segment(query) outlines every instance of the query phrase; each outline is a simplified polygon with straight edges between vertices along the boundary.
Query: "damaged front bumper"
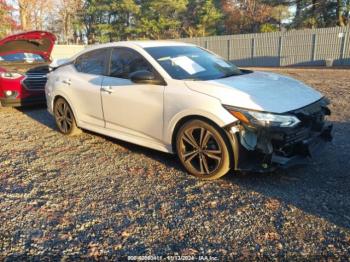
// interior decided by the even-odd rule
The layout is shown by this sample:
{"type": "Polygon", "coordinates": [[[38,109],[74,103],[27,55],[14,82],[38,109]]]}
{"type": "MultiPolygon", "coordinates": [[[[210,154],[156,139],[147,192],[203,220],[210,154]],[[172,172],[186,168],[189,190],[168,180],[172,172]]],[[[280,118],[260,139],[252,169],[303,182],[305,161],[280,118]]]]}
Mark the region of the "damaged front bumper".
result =
{"type": "Polygon", "coordinates": [[[326,143],[332,141],[332,125],[325,121],[325,116],[330,114],[330,110],[322,104],[317,102],[304,108],[290,112],[289,113],[297,116],[302,121],[298,126],[291,128],[271,128],[267,127],[251,126],[240,123],[230,127],[229,134],[239,145],[234,155],[238,155],[235,160],[236,165],[234,169],[238,170],[262,172],[272,171],[278,168],[288,168],[292,166],[306,164],[310,158],[314,157],[321,152],[326,143]]]}
{"type": "Polygon", "coordinates": [[[287,156],[280,153],[282,152],[273,153],[271,159],[271,163],[276,164],[281,167],[286,168],[296,165],[301,164],[305,164],[308,160],[308,158],[316,157],[322,150],[327,142],[332,142],[332,130],[333,126],[330,124],[325,126],[321,132],[311,135],[311,137],[305,139],[294,145],[295,150],[295,154],[287,156]]]}

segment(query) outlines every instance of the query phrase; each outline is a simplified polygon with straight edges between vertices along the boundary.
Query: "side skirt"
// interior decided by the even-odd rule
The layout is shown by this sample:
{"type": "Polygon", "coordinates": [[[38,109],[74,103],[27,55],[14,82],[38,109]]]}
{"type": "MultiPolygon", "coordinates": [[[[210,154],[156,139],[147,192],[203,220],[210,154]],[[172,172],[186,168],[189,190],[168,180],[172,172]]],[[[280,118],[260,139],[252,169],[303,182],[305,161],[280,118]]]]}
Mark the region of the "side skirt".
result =
{"type": "Polygon", "coordinates": [[[118,139],[138,145],[156,150],[167,153],[173,153],[171,145],[168,145],[162,144],[157,141],[129,134],[124,132],[120,132],[110,129],[95,126],[81,123],[78,124],[79,128],[85,129],[93,132],[107,136],[118,139]]]}

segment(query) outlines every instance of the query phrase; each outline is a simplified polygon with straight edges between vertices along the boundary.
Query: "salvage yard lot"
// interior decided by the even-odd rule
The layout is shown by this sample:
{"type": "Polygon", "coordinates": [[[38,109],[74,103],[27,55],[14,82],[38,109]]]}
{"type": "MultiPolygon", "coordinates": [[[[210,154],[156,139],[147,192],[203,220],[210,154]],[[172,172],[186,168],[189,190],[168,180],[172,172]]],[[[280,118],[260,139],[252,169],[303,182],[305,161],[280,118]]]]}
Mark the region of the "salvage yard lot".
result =
{"type": "Polygon", "coordinates": [[[309,165],[265,174],[230,174],[220,180],[208,182],[198,180],[186,174],[175,157],[162,153],[87,132],[77,137],[65,137],[58,133],[53,119],[44,108],[0,109],[0,258],[39,258],[55,256],[53,259],[87,257],[96,259],[119,258],[129,255],[209,255],[219,258],[308,258],[327,257],[348,259],[350,255],[350,69],[274,69],[275,72],[286,74],[306,82],[322,92],[332,101],[331,109],[333,113],[330,119],[334,124],[334,140],[317,159],[312,160],[309,165]]]}

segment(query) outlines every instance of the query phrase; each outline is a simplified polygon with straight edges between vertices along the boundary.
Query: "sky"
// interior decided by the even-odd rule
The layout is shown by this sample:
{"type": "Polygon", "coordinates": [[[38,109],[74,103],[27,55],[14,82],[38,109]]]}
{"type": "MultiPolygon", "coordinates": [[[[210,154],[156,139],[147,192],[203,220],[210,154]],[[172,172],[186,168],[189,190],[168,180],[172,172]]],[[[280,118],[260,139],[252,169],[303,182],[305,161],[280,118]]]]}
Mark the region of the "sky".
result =
{"type": "Polygon", "coordinates": [[[17,20],[18,22],[19,20],[18,6],[18,2],[14,0],[6,0],[7,3],[15,8],[16,10],[12,12],[12,15],[13,19],[17,20]]]}

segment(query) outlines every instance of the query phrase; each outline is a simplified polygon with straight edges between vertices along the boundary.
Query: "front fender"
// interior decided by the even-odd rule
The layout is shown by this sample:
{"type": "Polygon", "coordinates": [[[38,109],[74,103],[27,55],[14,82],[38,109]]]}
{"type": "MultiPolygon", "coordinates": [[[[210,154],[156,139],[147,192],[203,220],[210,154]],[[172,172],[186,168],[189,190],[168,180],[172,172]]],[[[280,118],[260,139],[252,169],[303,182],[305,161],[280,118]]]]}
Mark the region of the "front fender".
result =
{"type": "Polygon", "coordinates": [[[165,135],[165,139],[167,144],[172,144],[172,140],[176,126],[179,123],[184,119],[190,117],[196,118],[202,117],[200,118],[205,118],[215,123],[217,126],[222,127],[226,126],[233,123],[238,120],[235,118],[222,107],[221,108],[217,108],[214,112],[210,112],[206,110],[200,109],[187,109],[180,112],[175,115],[170,121],[165,135]]]}
{"type": "Polygon", "coordinates": [[[54,101],[59,97],[61,97],[67,101],[73,112],[74,116],[75,119],[78,126],[79,126],[79,116],[74,105],[70,99],[68,98],[69,96],[62,90],[58,90],[52,95],[50,103],[50,107],[53,114],[54,101]]]}

